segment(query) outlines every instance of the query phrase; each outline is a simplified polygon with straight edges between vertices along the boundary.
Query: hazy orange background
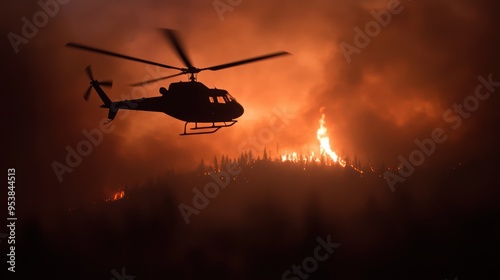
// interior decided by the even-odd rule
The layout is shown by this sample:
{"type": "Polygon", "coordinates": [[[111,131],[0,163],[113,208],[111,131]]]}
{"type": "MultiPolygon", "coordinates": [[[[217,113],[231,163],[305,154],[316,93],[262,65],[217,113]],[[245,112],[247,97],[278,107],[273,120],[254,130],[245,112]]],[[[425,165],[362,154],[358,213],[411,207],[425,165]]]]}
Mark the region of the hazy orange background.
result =
{"type": "MultiPolygon", "coordinates": [[[[99,200],[123,185],[145,182],[171,169],[178,171],[192,169],[203,159],[207,162],[220,155],[238,156],[241,145],[267,128],[275,110],[295,114],[292,122],[279,132],[265,145],[274,157],[278,151],[315,147],[320,108],[325,107],[326,121],[333,149],[376,165],[395,165],[399,154],[406,155],[415,148],[413,140],[429,137],[435,127],[445,128],[450,138],[438,150],[430,163],[451,166],[465,160],[488,158],[496,152],[499,96],[493,95],[455,132],[443,122],[442,113],[474,92],[478,76],[492,73],[495,80],[500,80],[498,52],[499,48],[497,15],[498,3],[494,1],[402,1],[402,13],[392,16],[391,23],[348,63],[339,48],[341,41],[353,45],[354,27],[362,28],[373,19],[369,11],[385,9],[389,1],[243,1],[221,21],[211,1],[72,1],[60,6],[60,11],[16,54],[5,35],[2,42],[4,125],[4,165],[18,168],[20,187],[42,196],[26,198],[25,203],[38,203],[38,198],[66,197],[61,203],[99,200]],[[177,29],[194,64],[199,68],[282,50],[289,51],[292,55],[220,71],[199,73],[198,80],[209,86],[226,89],[245,107],[245,113],[236,125],[211,135],[179,137],[183,123],[161,113],[133,112],[112,122],[115,128],[72,173],[66,174],[60,184],[50,164],[54,161],[65,162],[67,144],[74,148],[84,137],[81,131],[96,129],[108,113],[98,107],[102,103],[94,93],[87,104],[81,96],[89,84],[83,69],[90,64],[97,79],[114,79],[114,87],[106,92],[113,101],[135,93],[127,84],[142,80],[155,67],[67,48],[65,44],[71,41],[176,66],[184,66],[158,31],[157,27],[177,29]]],[[[2,34],[21,33],[23,15],[30,19],[40,8],[37,4],[17,3],[13,6],[2,5],[2,34]]],[[[181,77],[148,86],[145,97],[158,96],[158,87],[187,78],[181,77]]],[[[155,77],[176,73],[163,68],[155,77]]]]}

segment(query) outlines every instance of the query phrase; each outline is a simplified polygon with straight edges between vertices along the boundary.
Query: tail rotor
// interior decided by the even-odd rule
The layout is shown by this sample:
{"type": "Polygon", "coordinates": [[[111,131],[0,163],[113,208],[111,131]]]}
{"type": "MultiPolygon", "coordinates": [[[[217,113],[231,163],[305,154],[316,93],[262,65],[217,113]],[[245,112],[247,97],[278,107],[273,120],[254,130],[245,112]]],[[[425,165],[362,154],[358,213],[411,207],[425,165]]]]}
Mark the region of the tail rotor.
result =
{"type": "Polygon", "coordinates": [[[112,87],[113,82],[111,81],[99,81],[95,80],[92,71],[91,67],[90,65],[85,68],[88,78],[89,76],[90,81],[90,85],[86,92],[84,94],[84,98],[87,102],[90,95],[92,88],[96,89],[99,95],[99,92],[98,87],[101,86],[108,87],[112,87]]]}

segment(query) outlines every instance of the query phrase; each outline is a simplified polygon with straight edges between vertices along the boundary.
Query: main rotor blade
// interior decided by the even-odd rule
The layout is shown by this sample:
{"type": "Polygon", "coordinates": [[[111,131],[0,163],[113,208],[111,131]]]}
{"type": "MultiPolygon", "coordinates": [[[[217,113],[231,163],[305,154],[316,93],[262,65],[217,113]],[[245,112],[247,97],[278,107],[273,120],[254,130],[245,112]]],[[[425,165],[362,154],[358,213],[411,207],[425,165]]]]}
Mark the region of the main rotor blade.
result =
{"type": "Polygon", "coordinates": [[[179,37],[174,30],[168,29],[162,29],[165,34],[174,48],[177,52],[179,56],[187,67],[190,68],[194,68],[190,60],[187,56],[184,48],[179,38],[179,37]]]}
{"type": "Polygon", "coordinates": [[[113,83],[112,81],[101,81],[97,83],[102,86],[112,87],[113,83]]]}
{"type": "Polygon", "coordinates": [[[240,65],[254,62],[279,56],[286,55],[290,53],[283,51],[280,52],[278,52],[265,55],[247,59],[233,62],[214,66],[200,69],[200,71],[206,70],[210,70],[214,71],[223,69],[240,65]]]}
{"type": "Polygon", "coordinates": [[[84,94],[84,98],[87,102],[92,88],[92,86],[90,86],[84,94]]]}
{"type": "Polygon", "coordinates": [[[88,65],[85,70],[86,70],[86,72],[90,80],[94,80],[94,78],[92,72],[91,67],[92,66],[88,65]]]}
{"type": "Polygon", "coordinates": [[[158,78],[149,80],[142,82],[132,84],[129,86],[140,86],[156,82],[162,80],[178,76],[185,74],[186,73],[180,73],[176,74],[168,76],[158,78]]]}
{"type": "Polygon", "coordinates": [[[71,42],[66,44],[66,46],[71,47],[77,48],[89,51],[117,57],[134,61],[148,64],[171,69],[182,70],[181,68],[167,65],[155,62],[137,58],[121,54],[91,47],[71,42]]]}

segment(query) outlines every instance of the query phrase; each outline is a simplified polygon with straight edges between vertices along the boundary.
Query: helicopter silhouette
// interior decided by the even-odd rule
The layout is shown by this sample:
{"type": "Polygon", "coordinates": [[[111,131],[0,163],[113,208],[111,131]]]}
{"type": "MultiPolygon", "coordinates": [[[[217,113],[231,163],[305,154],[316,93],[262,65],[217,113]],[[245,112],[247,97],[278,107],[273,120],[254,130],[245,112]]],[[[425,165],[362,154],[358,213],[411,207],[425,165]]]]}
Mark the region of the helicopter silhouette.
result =
{"type": "Polygon", "coordinates": [[[196,81],[197,73],[207,70],[215,71],[288,54],[288,52],[282,51],[260,56],[214,66],[203,68],[194,67],[187,55],[184,48],[175,31],[170,29],[161,29],[186,67],[182,68],[133,57],[72,42],[66,44],[66,46],[143,63],[180,71],[179,73],[142,82],[131,84],[131,86],[139,86],[186,74],[190,77],[188,82],[175,82],[170,84],[168,88],[160,87],[160,96],[130,100],[111,101],[104,91],[101,86],[112,86],[112,81],[99,82],[94,78],[90,65],[85,69],[90,81],[90,86],[84,95],[84,99],[88,100],[91,90],[94,89],[104,103],[101,108],[109,109],[108,118],[110,122],[114,119],[119,109],[137,110],[141,111],[162,112],[172,117],[185,122],[183,135],[206,134],[214,133],[221,128],[232,126],[237,122],[237,118],[243,115],[245,109],[225,89],[209,88],[200,82],[196,81]],[[195,125],[187,132],[187,127],[190,122],[195,125]]]}

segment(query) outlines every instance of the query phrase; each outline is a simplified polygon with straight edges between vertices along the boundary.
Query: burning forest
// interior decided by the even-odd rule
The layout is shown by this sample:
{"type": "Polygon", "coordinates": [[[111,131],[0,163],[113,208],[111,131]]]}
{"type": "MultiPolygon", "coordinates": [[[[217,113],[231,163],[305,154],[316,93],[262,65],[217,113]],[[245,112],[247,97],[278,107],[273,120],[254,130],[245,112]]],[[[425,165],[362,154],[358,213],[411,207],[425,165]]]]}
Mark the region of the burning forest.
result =
{"type": "Polygon", "coordinates": [[[0,279],[283,279],[499,279],[500,193],[498,176],[500,105],[500,78],[498,1],[409,1],[383,0],[243,1],[233,0],[199,1],[147,0],[141,1],[82,1],[42,0],[38,1],[9,1],[1,20],[3,76],[4,129],[2,163],[8,176],[8,189],[3,191],[4,226],[0,233],[0,249],[5,268],[0,279]]]}

